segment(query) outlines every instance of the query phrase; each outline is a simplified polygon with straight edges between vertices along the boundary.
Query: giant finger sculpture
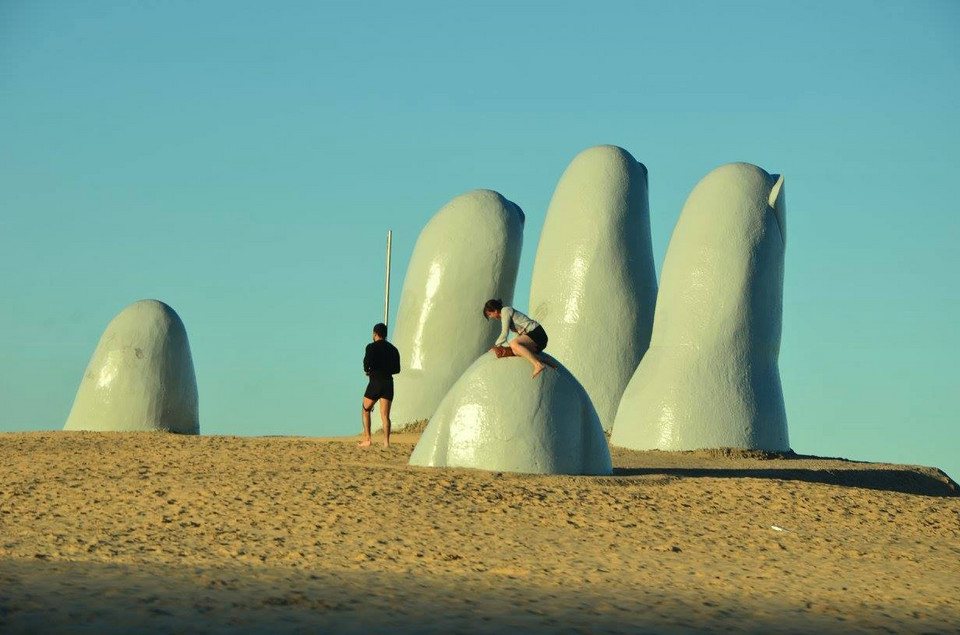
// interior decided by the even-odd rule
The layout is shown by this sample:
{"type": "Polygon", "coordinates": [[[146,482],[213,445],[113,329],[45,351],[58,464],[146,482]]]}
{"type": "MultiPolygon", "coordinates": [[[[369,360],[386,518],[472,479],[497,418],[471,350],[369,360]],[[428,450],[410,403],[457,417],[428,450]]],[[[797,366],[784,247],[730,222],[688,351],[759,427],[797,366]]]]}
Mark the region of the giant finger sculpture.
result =
{"type": "Polygon", "coordinates": [[[785,451],[790,449],[778,361],[781,334],[785,233],[784,179],[747,163],[723,165],[706,176],[690,194],[674,230],[663,267],[650,348],[624,392],[612,431],[611,444],[635,449],[688,450],[725,447],[785,451]]]}
{"type": "Polygon", "coordinates": [[[527,473],[608,475],[613,472],[609,450],[599,419],[587,393],[572,374],[562,366],[546,369],[535,378],[531,378],[529,362],[519,357],[498,358],[494,353],[488,353],[475,361],[463,374],[446,395],[431,418],[410,458],[410,465],[430,467],[459,467],[527,473]]]}
{"type": "Polygon", "coordinates": [[[651,242],[646,168],[623,149],[615,146],[597,146],[581,152],[571,163],[559,181],[549,207],[537,251],[530,294],[531,315],[543,325],[549,336],[550,352],[569,368],[589,393],[605,430],[611,429],[622,393],[649,345],[657,292],[657,285],[651,242]]]}
{"type": "Polygon", "coordinates": [[[147,431],[162,430],[186,434],[199,434],[198,393],[193,363],[186,331],[182,321],[170,306],[155,300],[143,300],[128,306],[109,323],[94,352],[83,376],[64,430],[123,431],[147,431]]]}
{"type": "Polygon", "coordinates": [[[482,306],[489,298],[500,298],[507,304],[512,301],[521,251],[524,216],[521,208],[491,190],[475,190],[453,199],[430,220],[419,236],[404,280],[396,326],[390,339],[401,353],[401,373],[395,377],[395,396],[391,416],[398,430],[412,422],[430,417],[444,395],[467,367],[490,347],[499,331],[500,324],[486,321],[482,314],[482,306]]]}

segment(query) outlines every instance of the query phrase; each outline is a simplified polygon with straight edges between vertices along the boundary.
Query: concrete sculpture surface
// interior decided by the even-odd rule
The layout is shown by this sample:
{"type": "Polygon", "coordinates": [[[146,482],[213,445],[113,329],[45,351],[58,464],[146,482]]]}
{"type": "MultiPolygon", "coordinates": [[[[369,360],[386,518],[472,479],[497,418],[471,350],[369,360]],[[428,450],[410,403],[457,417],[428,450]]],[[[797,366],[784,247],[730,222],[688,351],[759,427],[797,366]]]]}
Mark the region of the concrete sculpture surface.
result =
{"type": "Polygon", "coordinates": [[[533,272],[529,303],[532,313],[549,335],[550,352],[569,368],[589,393],[605,430],[612,428],[620,397],[649,345],[657,294],[657,285],[650,230],[646,168],[624,149],[610,145],[590,148],[577,155],[561,177],[553,195],[540,239],[533,272]]]}
{"type": "Polygon", "coordinates": [[[430,417],[446,393],[467,367],[489,348],[496,338],[500,325],[485,320],[482,315],[483,302],[491,298],[499,298],[508,303],[512,301],[521,252],[524,215],[520,208],[495,191],[475,190],[457,197],[440,209],[423,229],[416,243],[404,280],[396,324],[389,338],[401,353],[401,373],[395,377],[395,395],[391,415],[395,428],[399,430],[409,423],[430,417]]]}
{"type": "Polygon", "coordinates": [[[410,458],[410,465],[433,467],[459,467],[524,473],[608,475],[613,472],[609,450],[599,419],[587,393],[572,374],[561,365],[556,370],[548,368],[535,379],[530,378],[529,363],[518,357],[498,358],[491,352],[480,357],[464,373],[445,396],[430,420],[410,458]]]}
{"type": "Polygon", "coordinates": [[[191,353],[186,331],[181,319],[170,306],[155,300],[143,300],[128,306],[111,321],[102,335],[83,376],[64,430],[121,431],[167,431],[185,434],[199,434],[198,393],[191,353]]]}
{"type": "Polygon", "coordinates": [[[783,179],[747,163],[726,164],[707,175],[690,194],[675,228],[663,266],[651,344],[621,399],[610,441],[615,445],[636,449],[685,450],[725,447],[779,451],[789,450],[786,416],[778,365],[781,331],[785,236],[785,208],[783,179]]]}

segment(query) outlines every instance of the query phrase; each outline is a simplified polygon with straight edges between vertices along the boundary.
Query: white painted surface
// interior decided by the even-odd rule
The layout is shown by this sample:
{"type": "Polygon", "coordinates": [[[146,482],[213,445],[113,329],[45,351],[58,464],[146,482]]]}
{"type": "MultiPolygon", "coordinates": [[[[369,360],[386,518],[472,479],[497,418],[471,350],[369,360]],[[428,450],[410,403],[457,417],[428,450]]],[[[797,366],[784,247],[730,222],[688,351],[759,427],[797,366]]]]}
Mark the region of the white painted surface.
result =
{"type": "Polygon", "coordinates": [[[543,474],[575,474],[608,475],[612,473],[611,458],[599,419],[585,390],[562,364],[558,370],[547,368],[537,378],[531,378],[531,364],[520,357],[498,358],[491,352],[481,357],[467,369],[446,395],[435,412],[410,458],[410,465],[432,467],[461,467],[488,470],[543,474]]]}
{"type": "Polygon", "coordinates": [[[649,345],[657,294],[657,284],[651,242],[646,168],[622,148],[607,145],[589,148],[574,158],[558,183],[545,220],[534,265],[529,305],[532,317],[542,324],[549,337],[548,352],[566,365],[588,391],[606,431],[612,427],[621,395],[649,345]]]}
{"type": "Polygon", "coordinates": [[[123,431],[141,431],[164,430],[186,434],[199,434],[198,395],[193,363],[185,327],[176,312],[164,303],[154,300],[143,300],[128,306],[110,322],[102,336],[83,376],[64,430],[123,431]]]}
{"type": "Polygon", "coordinates": [[[781,332],[785,234],[785,206],[782,178],[749,164],[738,163],[718,167],[699,183],[688,198],[671,239],[662,272],[651,345],[622,397],[612,433],[611,444],[636,449],[686,450],[726,447],[783,451],[790,449],[778,361],[781,332]]]}
{"type": "Polygon", "coordinates": [[[483,319],[482,308],[487,299],[498,298],[509,305],[512,301],[521,251],[524,216],[520,208],[497,193],[489,190],[475,190],[454,198],[432,218],[420,234],[405,276],[395,330],[387,338],[399,349],[401,356],[401,373],[395,377],[395,395],[391,415],[395,429],[431,416],[445,394],[466,368],[492,345],[500,325],[483,319]]]}

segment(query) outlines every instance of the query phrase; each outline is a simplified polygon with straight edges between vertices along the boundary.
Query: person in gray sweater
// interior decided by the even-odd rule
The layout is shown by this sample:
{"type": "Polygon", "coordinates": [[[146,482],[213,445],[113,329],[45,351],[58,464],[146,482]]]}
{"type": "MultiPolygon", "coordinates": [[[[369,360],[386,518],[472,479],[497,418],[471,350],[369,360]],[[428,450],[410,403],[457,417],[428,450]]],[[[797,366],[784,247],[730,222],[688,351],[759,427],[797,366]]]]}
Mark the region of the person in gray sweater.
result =
{"type": "Polygon", "coordinates": [[[513,331],[516,335],[509,343],[509,347],[515,355],[525,358],[533,364],[534,368],[532,377],[536,377],[544,370],[545,365],[557,368],[548,358],[539,355],[545,348],[548,342],[548,337],[544,329],[539,323],[512,307],[505,307],[500,299],[490,299],[484,305],[483,314],[486,319],[500,319],[502,326],[501,331],[494,348],[504,346],[508,341],[509,332],[513,331]]]}

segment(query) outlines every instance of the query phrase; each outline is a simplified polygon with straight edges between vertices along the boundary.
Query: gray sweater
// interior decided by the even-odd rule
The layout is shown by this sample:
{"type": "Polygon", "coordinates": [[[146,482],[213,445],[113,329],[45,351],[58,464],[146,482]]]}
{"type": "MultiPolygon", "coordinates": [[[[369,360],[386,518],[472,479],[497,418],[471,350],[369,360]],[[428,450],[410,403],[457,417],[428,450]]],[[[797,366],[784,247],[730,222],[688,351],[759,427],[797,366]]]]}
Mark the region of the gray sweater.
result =
{"type": "Polygon", "coordinates": [[[525,334],[536,329],[540,324],[527,316],[511,307],[504,306],[501,310],[501,318],[502,326],[501,333],[496,342],[496,346],[502,346],[506,344],[508,337],[508,333],[511,329],[519,335],[525,334]]]}

